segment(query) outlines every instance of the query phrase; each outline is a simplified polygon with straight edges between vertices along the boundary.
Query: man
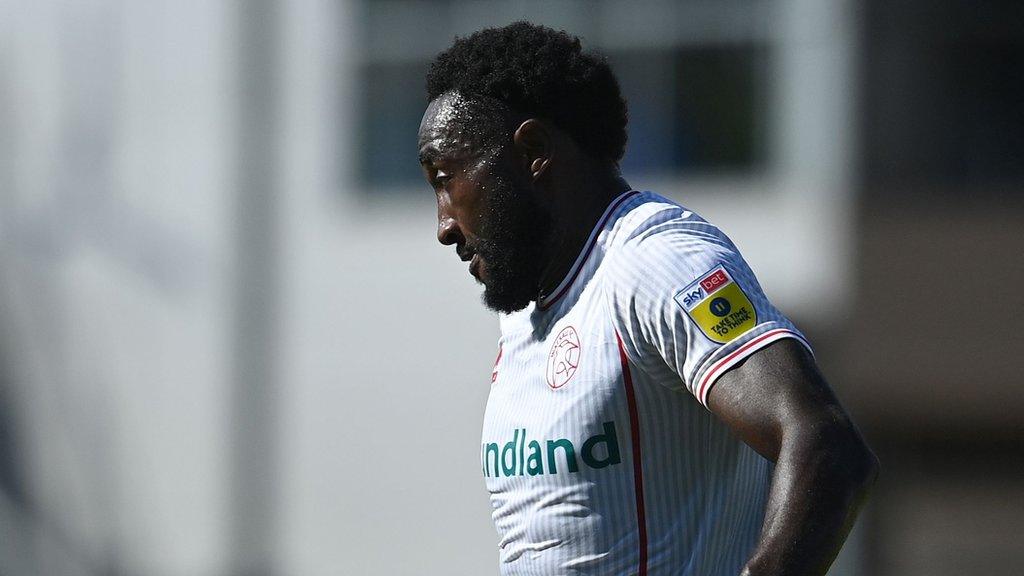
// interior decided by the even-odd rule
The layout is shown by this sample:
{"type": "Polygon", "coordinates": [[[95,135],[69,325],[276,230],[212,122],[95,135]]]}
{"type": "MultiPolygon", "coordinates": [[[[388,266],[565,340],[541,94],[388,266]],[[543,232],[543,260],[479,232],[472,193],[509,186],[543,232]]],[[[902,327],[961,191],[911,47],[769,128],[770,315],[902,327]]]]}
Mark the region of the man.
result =
{"type": "Polygon", "coordinates": [[[484,289],[484,303],[500,313],[501,337],[484,423],[481,464],[493,506],[503,574],[786,575],[824,574],[841,546],[878,468],[877,462],[818,371],[805,338],[768,300],[733,243],[711,223],[659,195],[631,190],[617,169],[626,143],[626,107],[611,69],[567,34],[522,22],[459,39],[433,62],[427,81],[429,101],[419,132],[419,157],[438,202],[438,241],[454,248],[484,289]]]}

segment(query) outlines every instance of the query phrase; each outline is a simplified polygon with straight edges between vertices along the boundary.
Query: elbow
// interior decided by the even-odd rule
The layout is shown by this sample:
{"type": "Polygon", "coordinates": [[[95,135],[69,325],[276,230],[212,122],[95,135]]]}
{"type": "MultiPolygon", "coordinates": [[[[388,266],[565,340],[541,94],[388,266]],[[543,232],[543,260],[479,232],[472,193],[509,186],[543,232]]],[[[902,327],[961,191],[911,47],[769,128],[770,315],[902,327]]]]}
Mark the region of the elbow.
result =
{"type": "Polygon", "coordinates": [[[876,482],[880,472],[880,463],[877,457],[863,441],[860,441],[860,448],[856,457],[856,464],[852,467],[855,471],[853,478],[856,484],[860,486],[862,490],[867,490],[876,482]]]}
{"type": "Polygon", "coordinates": [[[861,498],[865,497],[877,480],[880,470],[879,460],[871,450],[861,443],[861,447],[853,451],[847,457],[843,467],[848,493],[861,498]]]}
{"type": "Polygon", "coordinates": [[[854,427],[848,422],[832,424],[816,429],[809,443],[814,448],[809,447],[811,452],[818,456],[811,460],[816,462],[822,472],[831,477],[836,487],[842,486],[845,492],[865,494],[877,480],[880,470],[880,464],[877,457],[854,427]]]}
{"type": "Polygon", "coordinates": [[[835,469],[843,479],[850,490],[856,493],[866,493],[877,480],[880,470],[880,463],[877,457],[857,432],[853,429],[848,429],[841,435],[846,441],[839,440],[834,442],[832,450],[836,457],[834,461],[835,469]]]}

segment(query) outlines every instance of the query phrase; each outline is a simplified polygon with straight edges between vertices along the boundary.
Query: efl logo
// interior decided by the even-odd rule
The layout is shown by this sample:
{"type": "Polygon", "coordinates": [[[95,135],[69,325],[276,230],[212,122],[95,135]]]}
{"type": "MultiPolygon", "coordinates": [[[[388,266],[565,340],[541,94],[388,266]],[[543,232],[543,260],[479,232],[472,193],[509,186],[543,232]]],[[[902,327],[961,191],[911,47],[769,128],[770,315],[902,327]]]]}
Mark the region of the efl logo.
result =
{"type": "Polygon", "coordinates": [[[700,284],[708,294],[713,292],[726,285],[730,280],[724,271],[720,267],[711,274],[700,281],[700,284]]]}
{"type": "Polygon", "coordinates": [[[733,280],[723,265],[719,264],[697,281],[675,295],[675,300],[686,312],[694,323],[711,341],[721,344],[728,343],[757,325],[757,311],[739,283],[733,280]]]}
{"type": "Polygon", "coordinates": [[[577,371],[580,357],[580,341],[576,330],[571,326],[567,326],[556,336],[548,357],[546,376],[547,382],[552,389],[557,389],[565,385],[577,371]]]}

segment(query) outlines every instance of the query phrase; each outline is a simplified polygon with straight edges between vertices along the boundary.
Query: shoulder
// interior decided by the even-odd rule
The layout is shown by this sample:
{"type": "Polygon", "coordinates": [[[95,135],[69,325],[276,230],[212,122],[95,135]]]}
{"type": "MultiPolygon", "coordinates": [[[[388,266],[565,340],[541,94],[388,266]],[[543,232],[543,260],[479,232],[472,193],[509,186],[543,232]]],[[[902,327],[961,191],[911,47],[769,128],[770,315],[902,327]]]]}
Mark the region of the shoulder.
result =
{"type": "Polygon", "coordinates": [[[736,247],[720,229],[694,212],[659,196],[650,194],[650,199],[623,216],[614,240],[609,247],[603,265],[606,289],[619,298],[629,294],[657,292],[663,294],[673,289],[677,291],[696,280],[720,264],[741,260],[736,247]]]}

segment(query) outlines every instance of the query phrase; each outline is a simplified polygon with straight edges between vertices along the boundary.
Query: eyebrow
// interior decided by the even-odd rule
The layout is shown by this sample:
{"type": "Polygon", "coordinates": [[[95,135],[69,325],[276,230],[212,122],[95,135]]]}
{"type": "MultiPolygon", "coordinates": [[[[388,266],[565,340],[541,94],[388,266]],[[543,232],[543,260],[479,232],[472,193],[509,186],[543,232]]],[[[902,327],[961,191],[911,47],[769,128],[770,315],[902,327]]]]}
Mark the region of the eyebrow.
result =
{"type": "Polygon", "coordinates": [[[419,152],[418,157],[420,164],[428,164],[433,162],[440,156],[437,150],[431,146],[419,152]]]}

